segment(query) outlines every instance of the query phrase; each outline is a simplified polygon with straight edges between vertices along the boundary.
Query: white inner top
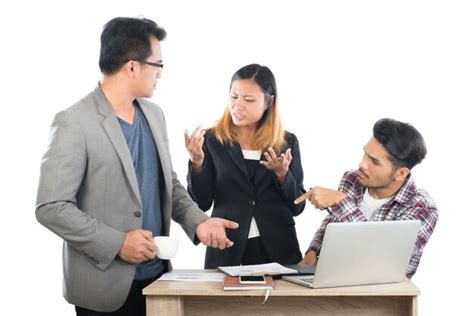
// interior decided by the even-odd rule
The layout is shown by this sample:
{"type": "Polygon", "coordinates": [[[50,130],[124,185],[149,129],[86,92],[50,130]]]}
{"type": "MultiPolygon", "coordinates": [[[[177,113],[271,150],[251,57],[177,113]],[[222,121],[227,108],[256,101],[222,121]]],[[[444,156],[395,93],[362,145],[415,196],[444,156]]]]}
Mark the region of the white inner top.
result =
{"type": "MultiPolygon", "coordinates": [[[[262,151],[260,150],[243,150],[242,148],[242,151],[244,159],[249,160],[260,160],[262,151]]],[[[252,217],[248,236],[248,239],[258,237],[260,236],[259,230],[256,221],[254,217],[252,217]]]]}
{"type": "Polygon", "coordinates": [[[242,151],[244,159],[251,160],[260,160],[262,151],[260,150],[246,150],[242,149],[242,151]]]}
{"type": "Polygon", "coordinates": [[[374,219],[376,211],[384,204],[393,198],[391,197],[383,199],[375,199],[368,193],[368,189],[366,189],[364,195],[363,199],[359,207],[359,208],[366,218],[367,220],[371,221],[374,219]]]}

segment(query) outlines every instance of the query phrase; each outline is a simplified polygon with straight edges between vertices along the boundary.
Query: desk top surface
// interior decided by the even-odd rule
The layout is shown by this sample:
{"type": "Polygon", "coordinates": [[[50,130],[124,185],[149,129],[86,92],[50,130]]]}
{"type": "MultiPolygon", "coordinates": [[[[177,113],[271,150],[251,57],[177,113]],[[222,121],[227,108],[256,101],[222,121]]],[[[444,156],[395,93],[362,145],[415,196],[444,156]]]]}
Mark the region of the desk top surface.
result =
{"type": "MultiPolygon", "coordinates": [[[[313,289],[282,280],[275,280],[275,288],[272,292],[271,296],[416,296],[420,294],[419,289],[409,280],[400,283],[396,283],[343,287],[317,289],[313,289]]],[[[166,281],[161,281],[157,280],[148,286],[143,290],[143,294],[148,295],[173,296],[261,296],[265,295],[265,290],[228,291],[222,289],[222,282],[206,282],[166,281]]]]}

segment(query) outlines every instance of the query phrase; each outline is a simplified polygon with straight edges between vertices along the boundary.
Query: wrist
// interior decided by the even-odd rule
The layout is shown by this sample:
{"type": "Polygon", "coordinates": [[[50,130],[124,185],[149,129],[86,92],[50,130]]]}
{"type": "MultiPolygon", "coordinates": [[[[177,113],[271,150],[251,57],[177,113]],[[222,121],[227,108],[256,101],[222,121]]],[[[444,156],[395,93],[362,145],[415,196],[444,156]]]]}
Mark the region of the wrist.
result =
{"type": "Polygon", "coordinates": [[[275,174],[280,184],[283,184],[286,180],[288,173],[288,171],[284,172],[275,172],[275,174]]]}
{"type": "Polygon", "coordinates": [[[317,251],[315,248],[310,247],[305,254],[305,257],[316,257],[317,251]]]}
{"type": "Polygon", "coordinates": [[[201,172],[202,170],[203,162],[201,161],[200,163],[196,163],[191,161],[191,167],[194,173],[197,174],[201,172]]]}
{"type": "Polygon", "coordinates": [[[338,191],[338,198],[336,202],[336,204],[338,204],[346,198],[347,196],[346,194],[340,191],[338,191]]]}
{"type": "Polygon", "coordinates": [[[204,156],[198,155],[191,155],[190,158],[191,163],[194,164],[198,165],[203,163],[204,159],[204,156]]]}

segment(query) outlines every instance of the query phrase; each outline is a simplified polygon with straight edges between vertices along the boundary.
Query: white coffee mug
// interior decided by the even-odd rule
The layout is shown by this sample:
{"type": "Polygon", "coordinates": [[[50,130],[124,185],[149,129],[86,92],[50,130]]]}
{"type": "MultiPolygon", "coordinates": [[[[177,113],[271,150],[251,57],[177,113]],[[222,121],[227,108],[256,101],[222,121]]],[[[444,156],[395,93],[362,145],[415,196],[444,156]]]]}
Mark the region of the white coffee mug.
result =
{"type": "Polygon", "coordinates": [[[179,239],[174,237],[166,236],[158,236],[153,238],[157,247],[157,256],[158,258],[168,260],[175,256],[177,252],[179,243],[179,239]]]}

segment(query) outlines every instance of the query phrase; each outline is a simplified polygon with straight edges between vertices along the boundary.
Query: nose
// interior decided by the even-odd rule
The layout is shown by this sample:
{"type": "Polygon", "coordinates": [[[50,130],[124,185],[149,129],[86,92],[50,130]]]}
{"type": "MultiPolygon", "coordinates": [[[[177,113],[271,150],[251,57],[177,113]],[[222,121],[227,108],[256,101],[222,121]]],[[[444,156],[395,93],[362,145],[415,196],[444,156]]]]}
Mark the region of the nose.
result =
{"type": "Polygon", "coordinates": [[[367,165],[368,167],[367,161],[367,157],[364,155],[359,165],[359,168],[363,170],[367,170],[367,165]]]}
{"type": "Polygon", "coordinates": [[[244,109],[244,103],[240,97],[236,98],[238,99],[234,99],[233,105],[237,110],[241,110],[244,109]]]}

